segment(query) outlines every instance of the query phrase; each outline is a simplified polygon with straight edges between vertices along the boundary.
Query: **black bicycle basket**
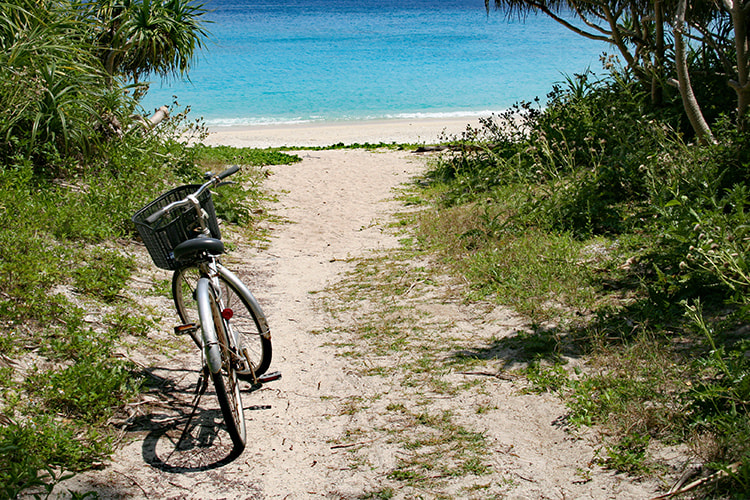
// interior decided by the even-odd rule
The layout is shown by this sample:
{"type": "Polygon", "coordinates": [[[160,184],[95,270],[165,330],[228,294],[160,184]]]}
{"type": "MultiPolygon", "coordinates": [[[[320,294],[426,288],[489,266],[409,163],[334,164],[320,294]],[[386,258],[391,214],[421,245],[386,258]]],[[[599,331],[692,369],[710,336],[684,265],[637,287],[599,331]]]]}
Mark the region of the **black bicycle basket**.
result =
{"type": "MultiPolygon", "coordinates": [[[[132,219],[155,265],[160,268],[173,271],[179,267],[174,258],[173,251],[177,245],[200,234],[200,223],[195,210],[191,205],[178,208],[151,224],[146,221],[148,217],[168,204],[185,198],[196,191],[201,185],[185,185],[166,192],[137,212],[132,219]]],[[[220,239],[220,233],[210,190],[206,189],[198,198],[201,206],[208,216],[206,221],[212,237],[220,239]]]]}

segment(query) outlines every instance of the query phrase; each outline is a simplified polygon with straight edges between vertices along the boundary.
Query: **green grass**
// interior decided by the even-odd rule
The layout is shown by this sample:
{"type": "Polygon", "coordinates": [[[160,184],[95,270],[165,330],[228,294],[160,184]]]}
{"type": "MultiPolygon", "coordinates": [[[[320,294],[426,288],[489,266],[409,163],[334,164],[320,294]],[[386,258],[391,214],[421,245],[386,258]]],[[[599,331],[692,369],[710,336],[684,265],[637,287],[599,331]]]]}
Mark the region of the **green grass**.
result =
{"type": "MultiPolygon", "coordinates": [[[[600,441],[592,463],[635,477],[670,477],[669,465],[653,455],[653,450],[674,445],[691,447],[709,471],[734,468],[729,478],[703,489],[719,496],[734,489],[747,491],[748,429],[747,342],[743,335],[748,317],[742,255],[747,250],[736,245],[745,216],[736,212],[745,202],[732,193],[733,205],[719,205],[722,215],[712,215],[713,226],[665,227],[656,210],[616,201],[622,224],[603,218],[588,223],[574,216],[583,226],[571,231],[539,218],[569,216],[558,211],[523,213],[530,194],[548,191],[551,186],[507,190],[497,186],[472,193],[463,177],[447,184],[418,182],[403,194],[402,200],[424,209],[404,214],[392,228],[400,236],[401,249],[357,261],[352,275],[330,289],[325,299],[332,315],[347,326],[329,331],[364,376],[388,376],[425,408],[422,412],[392,402],[389,410],[402,417],[389,433],[399,436],[408,428],[414,439],[391,438],[391,443],[407,451],[387,476],[392,483],[416,492],[439,492],[446,477],[481,475],[484,454],[480,438],[474,444],[449,429],[456,415],[442,414],[446,422],[438,426],[427,395],[455,397],[465,391],[491,390],[487,383],[461,384],[449,382],[445,374],[463,371],[505,374],[527,380],[521,392],[556,394],[569,410],[564,420],[571,432],[583,427],[595,428],[600,441]],[[460,283],[449,300],[470,304],[487,303],[510,307],[527,321],[514,335],[482,340],[450,336],[453,323],[433,324],[423,305],[442,303],[434,291],[449,283],[460,283]],[[717,241],[726,233],[727,249],[720,252],[717,241]],[[468,195],[457,203],[451,189],[468,195]],[[708,274],[718,269],[728,270],[718,279],[708,274]],[[618,231],[600,231],[605,225],[618,231]],[[691,251],[692,262],[682,253],[691,251]]],[[[591,481],[591,470],[580,470],[580,482],[591,481]]],[[[588,214],[586,205],[566,207],[588,214]]],[[[480,406],[476,414],[493,411],[491,406],[480,406]]],[[[683,207],[671,203],[671,212],[683,207]]]]}
{"type": "Polygon", "coordinates": [[[427,173],[423,191],[409,196],[431,206],[415,216],[417,242],[412,246],[435,256],[438,269],[469,284],[464,299],[510,306],[528,319],[528,329],[471,350],[464,357],[477,360],[509,358],[528,382],[528,392],[555,392],[568,407],[568,424],[595,427],[600,431],[600,464],[636,476],[662,475],[666,467],[651,455],[652,448],[680,444],[695,449],[707,470],[736,470],[725,480],[702,489],[709,495],[750,491],[744,468],[750,459],[747,435],[750,405],[746,329],[750,311],[749,296],[747,134],[725,129],[718,145],[710,147],[691,146],[671,132],[669,120],[658,116],[636,126],[638,137],[616,123],[628,116],[641,116],[648,107],[625,82],[615,81],[577,97],[558,89],[546,111],[527,114],[526,131],[509,142],[510,132],[484,124],[495,135],[485,144],[466,139],[466,149],[437,161],[427,173]],[[580,121],[580,113],[586,110],[607,114],[606,120],[580,121]],[[581,140],[596,147],[580,149],[581,140]],[[607,98],[606,110],[598,105],[607,98]]]}
{"type": "Polygon", "coordinates": [[[532,229],[523,232],[500,229],[501,223],[494,217],[488,220],[486,211],[498,208],[465,205],[460,207],[437,211],[425,211],[418,215],[418,233],[420,245],[439,253],[451,272],[463,276],[475,284],[474,300],[493,295],[501,296],[508,305],[535,322],[543,322],[552,318],[569,317],[576,312],[586,311],[594,307],[597,299],[592,269],[580,265],[587,257],[585,249],[599,243],[597,239],[581,242],[565,234],[556,235],[532,229]]]}
{"type": "MultiPolygon", "coordinates": [[[[237,184],[221,189],[223,196],[217,196],[217,213],[226,221],[241,224],[244,235],[262,238],[259,227],[267,200],[262,188],[266,165],[300,160],[276,151],[197,147],[169,152],[173,163],[160,161],[165,156],[142,151],[141,157],[132,150],[119,154],[107,167],[80,171],[71,179],[50,179],[23,163],[0,167],[0,245],[5,249],[0,268],[0,351],[7,359],[24,361],[3,367],[0,413],[12,423],[0,428],[0,483],[5,487],[0,496],[14,497],[32,487],[41,492],[61,479],[64,471],[80,471],[108,458],[115,433],[110,422],[125,405],[138,398],[145,378],[143,370],[116,354],[118,347],[128,348],[129,339],[144,339],[149,332],[161,327],[159,315],[139,302],[139,296],[129,285],[134,274],[141,271],[126,247],[134,232],[129,217],[144,204],[175,184],[200,181],[203,171],[238,162],[244,165],[237,184]]],[[[169,282],[158,282],[143,294],[169,295],[169,282]]]]}
{"type": "Polygon", "coordinates": [[[453,414],[448,410],[436,414],[428,413],[408,414],[409,435],[402,443],[403,448],[408,453],[400,455],[397,467],[389,473],[389,477],[412,486],[418,485],[421,489],[451,477],[480,476],[487,474],[489,470],[485,463],[486,451],[486,443],[483,434],[471,431],[455,423],[453,414]]]}
{"type": "MultiPolygon", "coordinates": [[[[689,372],[679,362],[670,338],[653,334],[653,328],[634,336],[619,329],[633,323],[615,321],[613,316],[598,315],[597,311],[613,310],[613,304],[632,304],[632,294],[612,287],[602,287],[603,272],[627,260],[626,248],[616,242],[599,237],[581,241],[565,234],[559,235],[533,229],[522,233],[506,228],[502,233],[487,229],[486,207],[468,204],[440,211],[430,211],[415,217],[421,248],[439,255],[441,268],[464,277],[472,285],[466,296],[468,301],[491,300],[510,307],[527,317],[531,329],[493,341],[485,348],[464,353],[462,361],[493,359],[497,353],[503,353],[522,366],[517,372],[530,383],[525,391],[533,393],[552,392],[559,395],[569,407],[568,421],[573,425],[604,428],[603,453],[602,465],[634,475],[655,474],[662,470],[649,456],[647,444],[652,436],[670,442],[679,441],[687,431],[682,406],[673,400],[685,388],[684,381],[689,372]],[[588,362],[580,368],[572,369],[566,365],[567,358],[583,354],[588,362]],[[617,337],[629,339],[627,343],[611,343],[617,337]]],[[[607,280],[613,280],[619,273],[608,271],[607,280]]]]}
{"type": "Polygon", "coordinates": [[[127,283],[136,266],[133,258],[113,251],[98,248],[89,252],[84,263],[73,272],[73,284],[76,290],[80,293],[100,298],[106,302],[113,302],[127,283]]]}

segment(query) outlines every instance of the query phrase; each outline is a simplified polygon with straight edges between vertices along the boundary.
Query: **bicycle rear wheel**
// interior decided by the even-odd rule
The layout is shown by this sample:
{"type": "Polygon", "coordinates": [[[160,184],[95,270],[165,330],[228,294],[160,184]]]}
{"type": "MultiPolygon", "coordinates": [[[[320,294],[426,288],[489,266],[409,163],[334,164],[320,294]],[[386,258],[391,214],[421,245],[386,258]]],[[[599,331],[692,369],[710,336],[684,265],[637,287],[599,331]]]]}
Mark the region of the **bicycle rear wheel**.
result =
{"type": "MultiPolygon", "coordinates": [[[[263,312],[256,312],[239,288],[220,273],[219,280],[224,306],[232,310],[233,316],[227,323],[238,338],[245,358],[252,369],[256,377],[266,372],[270,365],[272,357],[272,346],[270,338],[262,333],[261,324],[265,324],[265,318],[257,317],[263,312]]],[[[194,293],[197,282],[201,275],[200,270],[196,267],[188,267],[174,272],[172,283],[172,289],[174,301],[179,315],[184,324],[198,322],[197,307],[195,303],[194,293]]],[[[239,374],[241,379],[252,381],[252,375],[239,374]]]]}
{"type": "MultiPolygon", "coordinates": [[[[218,341],[221,355],[221,367],[217,372],[211,374],[212,379],[227,430],[234,444],[233,454],[237,455],[244,450],[246,439],[246,429],[244,415],[236,369],[240,360],[235,353],[233,344],[226,331],[218,302],[211,287],[207,286],[213,326],[215,331],[215,337],[218,341]]],[[[210,334],[204,334],[204,339],[210,338],[210,334]]],[[[207,327],[206,322],[201,322],[203,328],[207,327]]]]}

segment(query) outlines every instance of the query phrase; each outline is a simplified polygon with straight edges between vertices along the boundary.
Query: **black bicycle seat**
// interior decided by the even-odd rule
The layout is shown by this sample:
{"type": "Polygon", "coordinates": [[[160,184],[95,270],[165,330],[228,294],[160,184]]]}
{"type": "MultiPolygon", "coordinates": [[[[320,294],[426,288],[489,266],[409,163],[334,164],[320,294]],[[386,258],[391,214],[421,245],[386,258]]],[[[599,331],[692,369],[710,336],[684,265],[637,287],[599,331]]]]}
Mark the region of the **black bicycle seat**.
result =
{"type": "Polygon", "coordinates": [[[176,246],[173,251],[174,259],[178,262],[190,262],[199,260],[200,255],[206,254],[217,255],[224,253],[224,246],[221,240],[213,238],[193,238],[185,241],[176,246]]]}

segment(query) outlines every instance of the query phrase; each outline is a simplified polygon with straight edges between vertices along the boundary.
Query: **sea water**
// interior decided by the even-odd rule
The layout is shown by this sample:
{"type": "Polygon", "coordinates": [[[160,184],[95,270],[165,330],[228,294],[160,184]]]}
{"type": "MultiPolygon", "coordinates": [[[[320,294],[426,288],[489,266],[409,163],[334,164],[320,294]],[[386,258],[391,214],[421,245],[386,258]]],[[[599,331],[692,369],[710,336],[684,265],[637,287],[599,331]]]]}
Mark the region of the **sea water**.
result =
{"type": "Polygon", "coordinates": [[[174,95],[181,106],[191,106],[191,117],[203,117],[209,126],[424,117],[473,116],[502,111],[517,102],[544,98],[554,84],[576,73],[600,68],[599,57],[608,47],[575,34],[544,16],[512,17],[491,7],[488,11],[483,0],[209,0],[204,3],[210,36],[189,73],[190,80],[154,81],[142,105],[147,111],[172,102],[174,95]]]}

